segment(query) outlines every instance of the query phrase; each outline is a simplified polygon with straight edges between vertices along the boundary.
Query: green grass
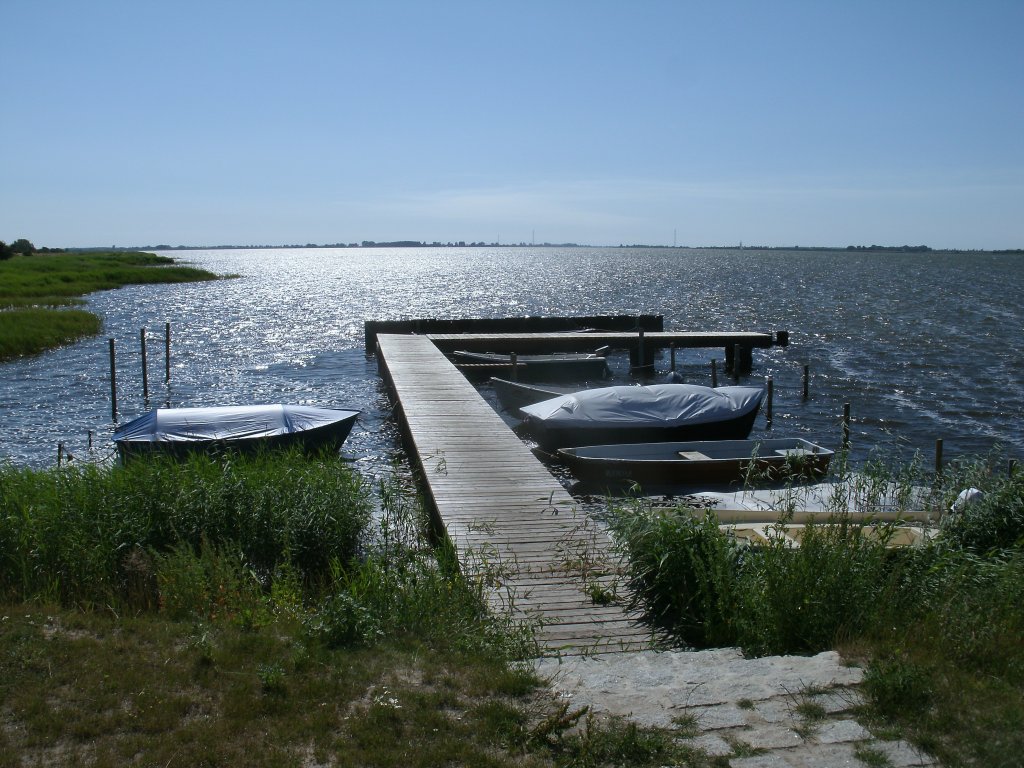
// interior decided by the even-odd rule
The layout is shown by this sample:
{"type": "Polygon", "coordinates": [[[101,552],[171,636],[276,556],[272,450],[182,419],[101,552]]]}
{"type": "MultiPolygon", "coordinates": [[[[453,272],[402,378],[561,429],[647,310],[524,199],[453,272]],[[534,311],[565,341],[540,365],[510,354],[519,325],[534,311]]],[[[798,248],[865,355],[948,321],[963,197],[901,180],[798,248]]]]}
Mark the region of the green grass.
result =
{"type": "Polygon", "coordinates": [[[80,310],[68,311],[59,308],[83,304],[81,297],[93,292],[137,284],[189,282],[216,279],[216,275],[207,271],[177,264],[171,258],[138,252],[101,252],[97,253],[68,253],[20,255],[0,262],[0,361],[41,352],[99,332],[102,326],[98,318],[80,310]]]}
{"type": "Polygon", "coordinates": [[[0,767],[40,764],[115,766],[127,764],[406,766],[467,765],[494,766],[715,765],[702,753],[676,745],[670,732],[650,730],[559,706],[521,658],[536,652],[529,632],[487,612],[483,583],[463,578],[447,549],[429,544],[427,518],[418,499],[394,482],[376,489],[377,510],[368,515],[372,492],[335,459],[307,460],[287,454],[217,461],[139,462],[117,469],[0,470],[0,526],[4,597],[0,612],[0,767]]]}
{"type": "Polygon", "coordinates": [[[26,308],[0,311],[0,360],[6,360],[25,355],[34,355],[99,333],[102,329],[102,322],[98,316],[82,310],[57,310],[41,308],[26,308]]]}
{"type": "MultiPolygon", "coordinates": [[[[1007,474],[998,460],[978,459],[948,466],[939,477],[919,477],[929,487],[936,511],[947,510],[962,488],[979,487],[985,496],[960,514],[944,516],[940,537],[923,547],[896,549],[886,547],[886,529],[864,525],[839,512],[806,528],[796,548],[777,531],[763,547],[746,547],[720,530],[713,515],[694,520],[688,513],[649,509],[640,504],[612,509],[610,525],[629,562],[628,579],[638,602],[650,617],[685,644],[698,646],[737,645],[750,654],[810,653],[837,648],[866,667],[866,689],[871,702],[864,715],[881,729],[895,725],[917,744],[950,765],[1015,765],[1024,751],[1024,521],[1024,473],[1007,474]]],[[[877,489],[892,483],[903,486],[900,496],[909,500],[913,474],[902,471],[886,476],[874,465],[869,476],[857,480],[877,489]]]]}

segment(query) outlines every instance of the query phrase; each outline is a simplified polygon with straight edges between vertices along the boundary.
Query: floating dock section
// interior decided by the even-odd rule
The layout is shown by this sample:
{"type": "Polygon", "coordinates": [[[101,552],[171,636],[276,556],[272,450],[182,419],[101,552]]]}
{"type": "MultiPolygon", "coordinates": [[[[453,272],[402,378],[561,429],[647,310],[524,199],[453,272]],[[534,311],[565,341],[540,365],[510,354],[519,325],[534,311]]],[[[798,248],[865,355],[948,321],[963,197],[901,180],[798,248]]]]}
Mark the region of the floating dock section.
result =
{"type": "Polygon", "coordinates": [[[388,386],[409,452],[422,476],[424,491],[436,521],[454,545],[464,572],[472,578],[485,579],[492,608],[533,624],[541,653],[586,654],[654,647],[652,632],[618,602],[600,599],[614,587],[618,564],[606,533],[576,507],[570,495],[430,339],[421,335],[374,333],[379,369],[388,386]]]}

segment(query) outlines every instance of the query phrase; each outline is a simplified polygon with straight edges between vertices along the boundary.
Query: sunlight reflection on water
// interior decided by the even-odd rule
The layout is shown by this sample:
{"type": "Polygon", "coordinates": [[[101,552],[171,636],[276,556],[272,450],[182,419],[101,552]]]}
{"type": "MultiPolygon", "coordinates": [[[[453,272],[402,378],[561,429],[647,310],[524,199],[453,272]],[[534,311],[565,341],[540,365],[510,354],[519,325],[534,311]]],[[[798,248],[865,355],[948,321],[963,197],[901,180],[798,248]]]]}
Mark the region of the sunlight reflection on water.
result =
{"type": "MultiPolygon", "coordinates": [[[[989,255],[875,255],[838,253],[560,248],[419,249],[325,249],[193,251],[174,254],[178,259],[239,278],[195,285],[135,286],[90,296],[90,307],[104,318],[104,335],[45,355],[0,366],[0,456],[37,467],[54,463],[58,441],[83,454],[88,429],[105,450],[111,430],[107,337],[117,339],[120,420],[132,419],[147,409],[142,397],[139,328],[149,328],[150,404],[201,405],[283,401],[359,408],[364,412],[344,451],[371,466],[390,461],[398,446],[374,360],[363,355],[364,319],[662,313],[667,330],[791,331],[791,346],[756,351],[753,380],[775,379],[775,436],[799,435],[836,445],[843,403],[851,402],[855,457],[864,458],[873,447],[930,454],[936,438],[944,438],[946,455],[986,452],[997,441],[1017,454],[1024,450],[1019,426],[1024,416],[1024,385],[1018,367],[1024,348],[1018,304],[1024,273],[1016,257],[989,255]],[[172,322],[172,377],[164,384],[163,328],[172,322]],[[811,400],[800,401],[803,364],[811,365],[811,400]]],[[[710,384],[710,359],[723,357],[718,349],[680,352],[676,360],[687,381],[710,384]]],[[[668,369],[667,353],[658,363],[662,372],[668,369]]],[[[753,435],[765,433],[762,416],[753,435]]]]}

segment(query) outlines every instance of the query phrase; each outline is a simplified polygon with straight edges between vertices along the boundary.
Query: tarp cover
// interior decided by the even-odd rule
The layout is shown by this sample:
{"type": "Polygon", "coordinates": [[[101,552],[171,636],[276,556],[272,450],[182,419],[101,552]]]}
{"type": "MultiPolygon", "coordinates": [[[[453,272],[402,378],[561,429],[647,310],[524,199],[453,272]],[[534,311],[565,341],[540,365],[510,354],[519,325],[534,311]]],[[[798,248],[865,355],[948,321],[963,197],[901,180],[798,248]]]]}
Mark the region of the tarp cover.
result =
{"type": "Polygon", "coordinates": [[[736,417],[758,407],[764,391],[761,387],[734,386],[715,388],[684,384],[661,384],[648,386],[618,386],[586,390],[549,399],[520,409],[527,418],[561,426],[583,426],[626,424],[633,426],[674,426],[715,422],[736,417]]]}
{"type": "Polygon", "coordinates": [[[270,404],[264,405],[187,408],[158,408],[126,424],[113,434],[114,442],[190,442],[253,439],[297,433],[329,425],[357,415],[358,411],[295,405],[270,404]]]}

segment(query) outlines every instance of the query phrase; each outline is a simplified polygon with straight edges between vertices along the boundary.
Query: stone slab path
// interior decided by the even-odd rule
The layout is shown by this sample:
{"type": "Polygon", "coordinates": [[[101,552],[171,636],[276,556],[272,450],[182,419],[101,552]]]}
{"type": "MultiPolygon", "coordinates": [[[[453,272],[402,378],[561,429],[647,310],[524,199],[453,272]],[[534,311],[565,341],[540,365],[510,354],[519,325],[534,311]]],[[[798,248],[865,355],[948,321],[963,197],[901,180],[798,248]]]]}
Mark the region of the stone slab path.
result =
{"type": "Polygon", "coordinates": [[[888,765],[898,768],[939,764],[904,741],[877,740],[851,715],[859,702],[858,686],[864,673],[861,669],[844,665],[834,651],[810,657],[780,656],[745,659],[737,648],[700,651],[639,651],[588,657],[539,658],[535,667],[560,697],[572,699],[572,709],[589,706],[595,714],[619,715],[641,725],[679,730],[683,741],[712,755],[727,758],[730,768],[831,768],[843,766],[888,765]]]}

